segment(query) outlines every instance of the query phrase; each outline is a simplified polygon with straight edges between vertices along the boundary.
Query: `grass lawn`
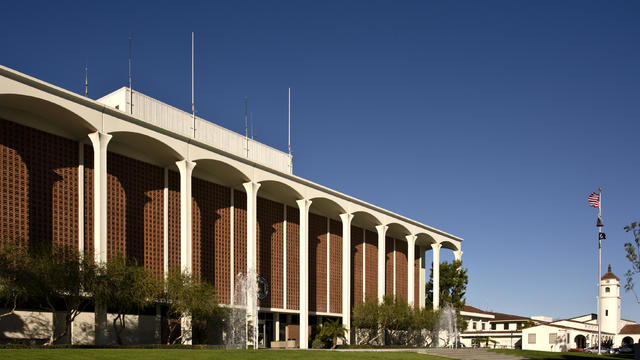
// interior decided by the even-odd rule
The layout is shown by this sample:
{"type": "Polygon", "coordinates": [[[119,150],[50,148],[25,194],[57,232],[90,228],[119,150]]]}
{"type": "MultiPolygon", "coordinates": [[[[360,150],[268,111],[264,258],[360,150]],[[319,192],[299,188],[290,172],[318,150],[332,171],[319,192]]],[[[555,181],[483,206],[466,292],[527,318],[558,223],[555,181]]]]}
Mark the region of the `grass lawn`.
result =
{"type": "Polygon", "coordinates": [[[490,350],[499,353],[518,356],[531,359],[563,359],[567,360],[595,358],[602,359],[634,359],[633,355],[626,354],[622,355],[617,355],[609,354],[605,355],[587,354],[576,352],[550,352],[538,351],[522,350],[500,349],[490,350]]]}
{"type": "Polygon", "coordinates": [[[54,359],[68,360],[81,359],[109,359],[142,360],[187,359],[191,360],[210,359],[239,359],[272,360],[295,359],[406,359],[440,360],[445,358],[414,353],[388,352],[381,353],[369,352],[304,351],[294,350],[204,350],[178,349],[0,349],[0,359],[54,359]]]}

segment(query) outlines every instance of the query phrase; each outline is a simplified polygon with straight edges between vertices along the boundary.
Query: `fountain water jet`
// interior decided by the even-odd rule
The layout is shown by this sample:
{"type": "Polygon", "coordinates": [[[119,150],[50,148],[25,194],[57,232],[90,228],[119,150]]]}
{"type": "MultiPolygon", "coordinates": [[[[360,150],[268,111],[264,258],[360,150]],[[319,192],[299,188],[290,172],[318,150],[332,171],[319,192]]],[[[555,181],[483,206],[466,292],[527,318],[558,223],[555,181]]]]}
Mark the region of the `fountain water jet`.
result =
{"type": "Polygon", "coordinates": [[[448,305],[440,309],[439,324],[438,329],[436,337],[437,342],[435,346],[440,347],[440,339],[444,340],[444,344],[441,345],[444,347],[456,347],[458,340],[457,317],[456,309],[451,306],[452,305],[448,305]]]}
{"type": "Polygon", "coordinates": [[[250,270],[247,274],[239,273],[236,276],[233,297],[233,304],[230,309],[225,320],[226,326],[226,334],[224,343],[227,348],[236,348],[236,349],[253,347],[258,348],[258,330],[257,289],[256,272],[250,270]]]}

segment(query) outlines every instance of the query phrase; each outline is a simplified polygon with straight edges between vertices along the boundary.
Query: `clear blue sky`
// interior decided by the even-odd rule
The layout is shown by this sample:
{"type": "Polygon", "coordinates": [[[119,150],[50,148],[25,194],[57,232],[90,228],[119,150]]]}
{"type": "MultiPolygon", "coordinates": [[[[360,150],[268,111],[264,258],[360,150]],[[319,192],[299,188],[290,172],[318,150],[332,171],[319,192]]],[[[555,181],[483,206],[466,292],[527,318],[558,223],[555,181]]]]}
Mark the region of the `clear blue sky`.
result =
{"type": "MultiPolygon", "coordinates": [[[[564,317],[595,312],[597,265],[595,210],[586,205],[586,195],[604,185],[604,218],[608,235],[603,252],[604,266],[610,263],[620,278],[628,268],[622,244],[631,239],[622,226],[640,218],[638,143],[640,107],[640,5],[633,1],[419,1],[415,2],[233,1],[198,4],[180,1],[151,5],[134,2],[71,3],[19,1],[4,2],[0,18],[0,63],[70,90],[82,93],[83,68],[89,64],[90,97],[97,98],[127,84],[128,35],[134,38],[134,88],[187,111],[190,107],[190,31],[196,31],[196,103],[200,116],[242,133],[242,99],[248,95],[257,139],[277,148],[286,149],[287,86],[295,90],[293,145],[295,174],[463,237],[464,264],[469,270],[468,304],[487,309],[514,314],[564,317]]],[[[640,321],[640,308],[632,294],[623,294],[622,316],[640,321]]],[[[443,259],[452,259],[451,252],[444,250],[443,259]]]]}

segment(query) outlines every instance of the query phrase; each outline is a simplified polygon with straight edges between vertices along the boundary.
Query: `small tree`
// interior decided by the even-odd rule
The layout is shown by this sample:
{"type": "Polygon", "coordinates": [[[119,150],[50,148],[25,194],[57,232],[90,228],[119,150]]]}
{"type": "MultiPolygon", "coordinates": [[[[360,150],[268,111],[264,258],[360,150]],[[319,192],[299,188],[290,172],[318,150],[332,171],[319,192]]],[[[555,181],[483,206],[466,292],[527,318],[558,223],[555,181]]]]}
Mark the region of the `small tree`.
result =
{"type": "Polygon", "coordinates": [[[378,317],[379,311],[378,299],[374,297],[368,297],[362,302],[356,305],[353,310],[352,324],[356,329],[356,335],[364,337],[358,340],[362,343],[370,343],[377,339],[379,335],[378,332],[379,321],[378,317]]]}
{"type": "Polygon", "coordinates": [[[345,339],[346,330],[342,324],[337,320],[333,321],[327,321],[323,323],[318,334],[318,338],[324,339],[331,340],[332,344],[331,349],[335,349],[337,345],[337,338],[345,339]]]}
{"type": "Polygon", "coordinates": [[[26,284],[22,278],[27,274],[29,258],[26,245],[18,241],[7,240],[0,245],[0,300],[5,308],[8,310],[0,314],[0,318],[14,314],[19,301],[27,298],[28,294],[26,284]]]}
{"type": "MultiPolygon", "coordinates": [[[[450,305],[459,311],[466,303],[465,294],[466,296],[466,288],[468,284],[468,280],[467,269],[462,268],[461,261],[456,260],[450,263],[446,262],[440,263],[439,302],[440,307],[450,305]]],[[[430,279],[426,286],[426,306],[433,307],[433,266],[431,267],[430,279]]]]}
{"type": "Polygon", "coordinates": [[[411,333],[412,339],[409,340],[416,344],[420,344],[424,341],[424,346],[431,346],[431,345],[438,335],[439,317],[439,312],[435,311],[431,308],[426,308],[420,309],[414,308],[413,313],[413,320],[411,328],[411,333]],[[427,333],[423,335],[423,330],[427,333]]]}
{"type": "Polygon", "coordinates": [[[127,260],[121,253],[116,253],[104,264],[99,269],[99,274],[97,278],[97,284],[95,288],[95,299],[96,305],[103,306],[117,314],[113,320],[112,324],[118,345],[122,345],[121,333],[126,329],[126,315],[131,313],[136,312],[150,304],[153,296],[156,293],[157,285],[156,281],[144,267],[138,266],[136,260],[127,260]]]}
{"type": "MultiPolygon", "coordinates": [[[[165,281],[160,301],[167,307],[167,316],[171,319],[177,319],[187,316],[191,316],[196,319],[209,320],[219,318],[223,313],[219,305],[215,289],[213,286],[206,282],[196,278],[186,272],[182,272],[178,269],[171,269],[165,281]]],[[[168,343],[176,343],[184,340],[185,331],[178,336],[173,338],[169,335],[168,339],[168,343]]],[[[180,322],[170,321],[169,326],[169,334],[174,334],[180,322]]]]}
{"type": "Polygon", "coordinates": [[[60,333],[56,333],[54,323],[50,337],[46,345],[50,345],[69,334],[73,322],[79,313],[90,303],[87,293],[92,291],[95,283],[95,268],[92,261],[82,256],[76,249],[66,245],[53,245],[45,243],[40,243],[32,245],[27,261],[27,266],[20,271],[24,271],[18,279],[26,288],[26,293],[43,308],[55,314],[58,309],[57,304],[63,304],[65,312],[65,323],[64,330],[60,333]]]}
{"type": "Polygon", "coordinates": [[[390,340],[390,344],[396,344],[402,340],[397,337],[402,333],[406,333],[411,327],[413,319],[413,315],[412,310],[408,303],[400,298],[392,296],[386,295],[379,307],[378,316],[379,325],[383,334],[384,344],[386,344],[388,339],[390,340]]]}

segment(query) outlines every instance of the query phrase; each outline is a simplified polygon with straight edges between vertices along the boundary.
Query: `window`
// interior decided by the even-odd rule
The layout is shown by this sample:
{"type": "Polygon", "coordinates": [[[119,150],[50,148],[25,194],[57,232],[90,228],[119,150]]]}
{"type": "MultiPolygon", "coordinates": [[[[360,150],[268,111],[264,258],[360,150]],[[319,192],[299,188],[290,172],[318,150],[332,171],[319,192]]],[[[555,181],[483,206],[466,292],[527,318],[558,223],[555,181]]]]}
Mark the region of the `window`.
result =
{"type": "Polygon", "coordinates": [[[605,290],[606,293],[609,293],[610,292],[610,288],[608,287],[606,287],[605,290]]]}
{"type": "Polygon", "coordinates": [[[605,310],[605,316],[608,316],[608,310],[605,310]]]}
{"type": "Polygon", "coordinates": [[[528,334],[528,344],[536,344],[536,335],[535,333],[532,333],[528,334]]]}
{"type": "Polygon", "coordinates": [[[557,340],[557,333],[550,333],[549,336],[549,344],[556,344],[557,340]]]}
{"type": "Polygon", "coordinates": [[[504,323],[504,330],[509,330],[509,323],[504,323]]]}
{"type": "Polygon", "coordinates": [[[482,323],[481,325],[481,329],[484,330],[485,330],[485,323],[482,323]]]}
{"type": "Polygon", "coordinates": [[[522,328],[522,323],[518,322],[520,323],[516,323],[517,327],[516,327],[518,330],[522,328]]]}
{"type": "Polygon", "coordinates": [[[491,325],[491,330],[496,330],[496,324],[494,323],[492,324],[491,325]]]}
{"type": "Polygon", "coordinates": [[[475,330],[476,330],[477,327],[476,322],[472,322],[472,329],[475,330]]]}

